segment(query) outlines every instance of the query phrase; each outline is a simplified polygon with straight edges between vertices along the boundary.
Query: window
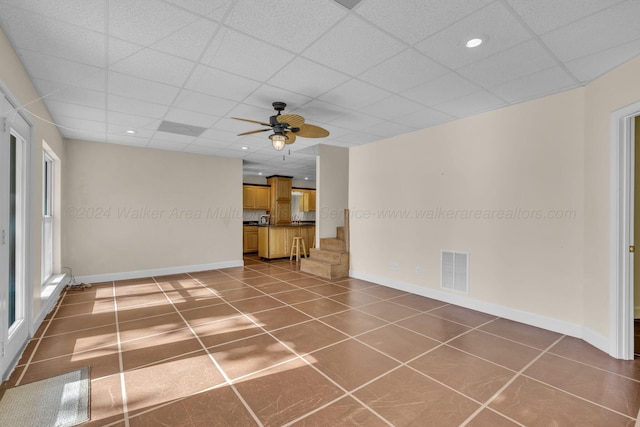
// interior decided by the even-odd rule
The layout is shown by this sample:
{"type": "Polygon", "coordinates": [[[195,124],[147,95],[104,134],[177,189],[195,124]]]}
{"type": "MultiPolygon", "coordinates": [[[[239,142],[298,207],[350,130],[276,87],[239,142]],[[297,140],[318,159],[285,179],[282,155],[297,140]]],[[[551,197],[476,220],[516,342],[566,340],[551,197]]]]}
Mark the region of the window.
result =
{"type": "Polygon", "coordinates": [[[42,235],[42,284],[45,284],[49,278],[53,275],[54,253],[54,219],[53,210],[54,199],[53,197],[54,161],[51,155],[45,150],[43,153],[43,199],[42,204],[43,212],[42,235]]]}

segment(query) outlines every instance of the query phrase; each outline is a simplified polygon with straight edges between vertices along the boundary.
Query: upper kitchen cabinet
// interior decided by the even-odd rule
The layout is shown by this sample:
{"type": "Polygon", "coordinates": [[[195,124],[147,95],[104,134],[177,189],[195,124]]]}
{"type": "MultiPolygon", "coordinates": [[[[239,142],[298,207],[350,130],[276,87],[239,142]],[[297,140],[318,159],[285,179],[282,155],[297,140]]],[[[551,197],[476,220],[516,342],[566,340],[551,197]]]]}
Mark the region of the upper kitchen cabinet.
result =
{"type": "Polygon", "coordinates": [[[269,198],[270,194],[270,188],[267,186],[243,185],[243,209],[254,210],[270,210],[270,202],[269,198]]]}
{"type": "Polygon", "coordinates": [[[292,177],[276,176],[267,177],[267,181],[271,189],[270,203],[271,219],[272,224],[291,224],[291,201],[292,181],[292,177]]]}
{"type": "Polygon", "coordinates": [[[305,212],[316,212],[316,190],[303,190],[303,196],[301,210],[305,212]]]}

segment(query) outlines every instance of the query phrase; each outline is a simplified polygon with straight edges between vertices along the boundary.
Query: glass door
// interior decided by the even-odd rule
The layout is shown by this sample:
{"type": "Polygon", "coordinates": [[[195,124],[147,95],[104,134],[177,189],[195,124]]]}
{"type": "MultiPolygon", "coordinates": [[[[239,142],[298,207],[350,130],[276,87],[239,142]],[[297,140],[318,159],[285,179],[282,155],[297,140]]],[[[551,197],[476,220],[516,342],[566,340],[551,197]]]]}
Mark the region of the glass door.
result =
{"type": "MultiPolygon", "coordinates": [[[[27,228],[27,169],[28,147],[24,135],[29,133],[28,125],[20,115],[7,113],[0,118],[0,164],[0,301],[2,309],[0,325],[2,342],[0,350],[1,361],[0,366],[3,378],[7,376],[28,339],[29,327],[28,293],[27,256],[28,237],[27,228]]],[[[11,111],[10,105],[5,97],[2,111],[11,111]]]]}

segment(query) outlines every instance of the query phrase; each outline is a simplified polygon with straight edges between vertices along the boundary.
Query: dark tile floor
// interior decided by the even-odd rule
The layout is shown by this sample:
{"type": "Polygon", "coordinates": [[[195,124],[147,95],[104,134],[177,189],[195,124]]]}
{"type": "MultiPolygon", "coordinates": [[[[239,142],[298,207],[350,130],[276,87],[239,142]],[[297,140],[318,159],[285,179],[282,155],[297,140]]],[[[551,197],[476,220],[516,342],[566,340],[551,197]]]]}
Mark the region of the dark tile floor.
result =
{"type": "Polygon", "coordinates": [[[91,366],[91,425],[113,426],[303,426],[461,426],[634,426],[640,407],[640,361],[617,361],[580,340],[355,279],[344,279],[331,282],[300,273],[295,262],[283,261],[264,262],[248,256],[245,267],[98,284],[86,290],[66,292],[54,312],[47,317],[9,381],[9,386],[27,383],[85,366],[91,366]]]}

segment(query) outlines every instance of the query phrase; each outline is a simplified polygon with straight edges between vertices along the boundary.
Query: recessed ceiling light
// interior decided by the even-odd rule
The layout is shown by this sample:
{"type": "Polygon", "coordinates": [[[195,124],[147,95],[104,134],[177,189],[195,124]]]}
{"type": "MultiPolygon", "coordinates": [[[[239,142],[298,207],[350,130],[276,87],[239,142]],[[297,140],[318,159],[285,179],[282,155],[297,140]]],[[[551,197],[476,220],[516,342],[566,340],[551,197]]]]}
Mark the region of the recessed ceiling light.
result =
{"type": "Polygon", "coordinates": [[[126,133],[129,134],[133,134],[138,133],[134,130],[126,130],[126,133]]]}
{"type": "Polygon", "coordinates": [[[261,176],[264,174],[261,172],[260,172],[257,174],[261,176]]]}
{"type": "Polygon", "coordinates": [[[243,145],[242,150],[247,150],[250,148],[246,146],[244,146],[243,145]]]}
{"type": "Polygon", "coordinates": [[[303,179],[307,180],[310,178],[306,177],[303,179]]]}
{"type": "Polygon", "coordinates": [[[483,42],[483,40],[479,38],[475,38],[468,40],[465,45],[466,47],[470,48],[474,48],[482,44],[483,42]]]}

